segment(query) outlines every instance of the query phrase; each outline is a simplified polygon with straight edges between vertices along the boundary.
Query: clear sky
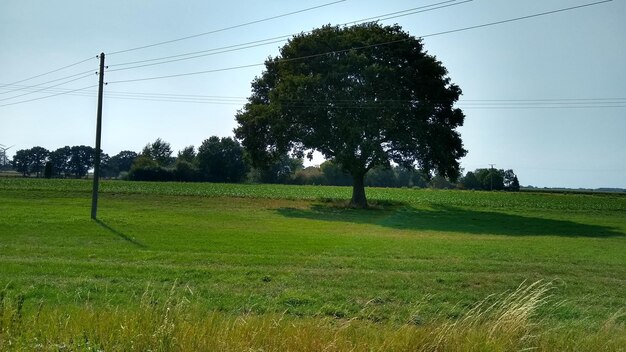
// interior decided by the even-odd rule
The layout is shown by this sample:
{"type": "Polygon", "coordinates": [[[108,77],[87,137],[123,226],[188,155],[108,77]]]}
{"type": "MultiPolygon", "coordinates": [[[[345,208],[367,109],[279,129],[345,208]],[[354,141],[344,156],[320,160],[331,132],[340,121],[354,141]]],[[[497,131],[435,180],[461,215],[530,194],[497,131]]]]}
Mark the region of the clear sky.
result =
{"type": "Polygon", "coordinates": [[[476,0],[472,1],[418,0],[350,0],[304,12],[158,46],[121,53],[114,52],[199,34],[292,12],[333,2],[329,0],[302,1],[264,0],[205,1],[135,0],[88,1],[4,0],[0,4],[0,144],[13,147],[8,153],[39,145],[51,150],[67,145],[95,145],[96,88],[13,105],[9,104],[96,85],[97,54],[105,51],[107,66],[103,122],[102,149],[111,156],[122,150],[142,151],[143,146],[159,137],[170,143],[175,150],[198,144],[212,135],[233,136],[234,115],[250,92],[250,81],[262,72],[262,66],[136,82],[113,83],[119,81],[205,71],[262,63],[267,56],[275,56],[285,41],[153,66],[112,71],[139,65],[116,65],[230,46],[308,31],[326,24],[342,24],[436,3],[452,6],[380,21],[386,24],[397,23],[414,36],[424,36],[425,48],[448,68],[451,80],[462,88],[464,95],[457,105],[465,111],[466,123],[460,130],[468,154],[461,162],[467,171],[495,164],[495,168],[514,169],[522,184],[543,187],[626,187],[626,0],[618,0],[513,22],[434,36],[428,35],[592,3],[598,0],[476,0]],[[90,58],[84,63],[28,81],[15,82],[90,58]]]}

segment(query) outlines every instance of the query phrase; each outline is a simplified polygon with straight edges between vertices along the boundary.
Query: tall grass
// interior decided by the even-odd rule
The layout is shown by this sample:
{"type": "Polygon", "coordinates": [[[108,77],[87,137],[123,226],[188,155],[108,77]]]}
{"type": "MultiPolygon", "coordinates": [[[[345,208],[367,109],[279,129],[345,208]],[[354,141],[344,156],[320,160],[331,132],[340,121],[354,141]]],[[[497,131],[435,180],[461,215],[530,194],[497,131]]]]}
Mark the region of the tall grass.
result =
{"type": "Polygon", "coordinates": [[[622,321],[623,314],[617,313],[600,329],[591,332],[583,326],[561,328],[546,324],[536,318],[535,311],[550,304],[551,283],[536,282],[521,285],[514,291],[487,297],[454,320],[440,318],[424,324],[410,322],[400,325],[392,323],[376,323],[355,319],[318,318],[314,317],[300,318],[283,314],[233,315],[215,311],[206,313],[174,288],[166,298],[158,299],[149,289],[145,292],[135,308],[126,310],[115,306],[95,307],[89,303],[69,309],[62,309],[39,304],[25,313],[23,296],[7,297],[0,292],[0,351],[267,351],[504,351],[525,350],[542,351],[565,350],[590,351],[620,351],[626,346],[626,329],[622,321]]]}

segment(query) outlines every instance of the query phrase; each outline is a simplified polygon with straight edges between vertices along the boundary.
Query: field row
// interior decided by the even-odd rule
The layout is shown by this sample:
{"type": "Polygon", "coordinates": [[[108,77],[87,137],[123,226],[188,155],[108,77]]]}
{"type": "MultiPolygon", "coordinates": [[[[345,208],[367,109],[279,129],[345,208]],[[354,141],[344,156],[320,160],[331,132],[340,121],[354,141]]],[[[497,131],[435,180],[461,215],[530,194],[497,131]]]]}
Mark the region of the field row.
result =
{"type": "MultiPolygon", "coordinates": [[[[420,189],[366,188],[367,198],[383,206],[398,203],[413,205],[432,205],[505,209],[546,209],[576,211],[626,211],[626,196],[618,194],[552,194],[530,192],[508,193],[503,192],[455,191],[420,189]]],[[[351,187],[240,184],[155,182],[102,181],[101,192],[116,194],[142,194],[217,197],[239,197],[302,200],[325,200],[334,201],[349,200],[351,196],[351,187]]],[[[91,192],[92,182],[88,180],[34,179],[0,178],[0,189],[8,190],[68,192],[91,192]]]]}

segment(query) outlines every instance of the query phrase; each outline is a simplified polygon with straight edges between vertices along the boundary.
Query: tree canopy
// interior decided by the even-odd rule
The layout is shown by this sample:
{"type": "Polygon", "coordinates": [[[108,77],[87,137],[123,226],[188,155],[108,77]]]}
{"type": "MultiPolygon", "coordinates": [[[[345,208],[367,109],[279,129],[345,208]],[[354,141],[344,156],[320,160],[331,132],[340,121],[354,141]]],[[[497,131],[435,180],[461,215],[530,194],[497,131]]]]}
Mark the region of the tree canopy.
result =
{"type": "Polygon", "coordinates": [[[213,136],[204,141],[198,149],[197,158],[198,166],[203,177],[210,182],[240,182],[244,180],[248,170],[248,166],[244,159],[244,151],[239,142],[229,137],[221,137],[213,136]]]}
{"type": "Polygon", "coordinates": [[[313,151],[318,151],[341,166],[353,179],[352,206],[367,207],[363,180],[367,172],[378,165],[387,167],[392,163],[412,168],[418,167],[428,173],[436,171],[439,175],[455,178],[459,172],[459,159],[466,154],[456,128],[463,125],[464,114],[453,106],[461,94],[461,88],[451,83],[443,64],[424,50],[421,40],[411,36],[398,26],[381,26],[377,22],[349,27],[325,26],[310,33],[297,35],[281,48],[279,57],[266,59],[264,73],[252,81],[252,93],[247,104],[236,116],[238,126],[235,130],[236,137],[241,140],[256,166],[271,163],[288,152],[299,158],[307,156],[311,159],[313,151]]]}

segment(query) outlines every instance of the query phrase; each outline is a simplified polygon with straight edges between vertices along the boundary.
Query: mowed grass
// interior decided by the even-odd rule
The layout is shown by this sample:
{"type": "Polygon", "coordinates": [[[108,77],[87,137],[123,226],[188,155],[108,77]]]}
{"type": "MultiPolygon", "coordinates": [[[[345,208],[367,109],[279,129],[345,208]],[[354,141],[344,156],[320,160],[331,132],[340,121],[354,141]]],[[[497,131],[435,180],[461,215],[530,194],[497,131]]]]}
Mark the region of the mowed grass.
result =
{"type": "Polygon", "coordinates": [[[367,189],[367,195],[375,206],[368,210],[347,209],[341,205],[351,196],[349,187],[151,183],[103,181],[97,222],[89,219],[91,182],[79,180],[46,180],[0,179],[0,290],[5,302],[32,316],[45,312],[97,312],[142,311],[151,304],[160,307],[174,296],[177,303],[185,301],[193,317],[220,315],[232,327],[237,317],[271,317],[271,321],[286,319],[292,325],[302,324],[322,340],[335,334],[335,322],[358,321],[365,325],[351,328],[350,342],[361,336],[374,345],[385,330],[393,340],[404,341],[408,338],[391,334],[399,328],[429,326],[462,320],[477,303],[497,299],[490,295],[514,290],[522,283],[546,282],[545,302],[533,308],[533,319],[547,329],[562,327],[585,334],[602,330],[610,320],[623,334],[626,300],[626,197],[617,195],[586,195],[415,190],[409,189],[367,189]]]}

